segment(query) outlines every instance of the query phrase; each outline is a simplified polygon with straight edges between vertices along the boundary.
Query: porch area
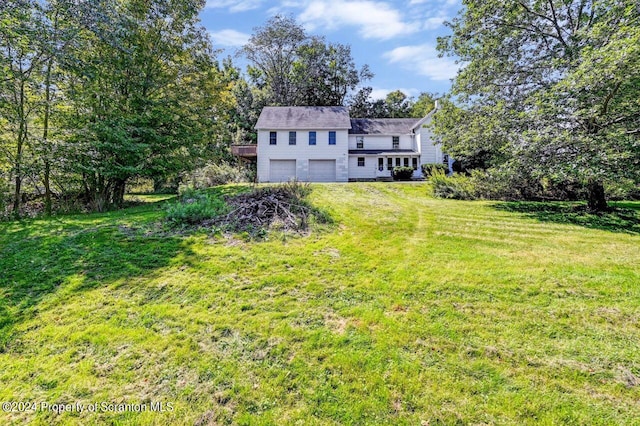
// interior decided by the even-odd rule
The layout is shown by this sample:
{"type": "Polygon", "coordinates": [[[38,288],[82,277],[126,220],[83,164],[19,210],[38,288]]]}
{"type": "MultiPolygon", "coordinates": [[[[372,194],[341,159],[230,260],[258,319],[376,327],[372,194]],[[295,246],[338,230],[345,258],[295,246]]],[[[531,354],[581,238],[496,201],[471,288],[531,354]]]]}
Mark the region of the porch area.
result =
{"type": "Polygon", "coordinates": [[[393,169],[396,167],[411,167],[414,171],[413,178],[421,178],[420,161],[420,153],[415,151],[409,150],[380,151],[350,150],[349,153],[350,160],[349,169],[349,177],[353,180],[393,180],[393,169]]]}

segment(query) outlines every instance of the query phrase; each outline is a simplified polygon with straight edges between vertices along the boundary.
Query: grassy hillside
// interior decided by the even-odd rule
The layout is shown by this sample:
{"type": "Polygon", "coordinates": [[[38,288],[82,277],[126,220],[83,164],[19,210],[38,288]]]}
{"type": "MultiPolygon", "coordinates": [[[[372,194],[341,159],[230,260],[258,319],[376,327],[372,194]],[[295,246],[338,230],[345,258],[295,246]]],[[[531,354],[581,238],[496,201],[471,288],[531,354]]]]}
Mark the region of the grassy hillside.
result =
{"type": "Polygon", "coordinates": [[[185,237],[148,233],[163,213],[156,203],[112,213],[0,224],[0,401],[71,403],[152,404],[163,402],[165,411],[116,412],[117,406],[97,407],[108,411],[58,414],[38,406],[25,412],[0,412],[0,423],[74,424],[395,424],[639,424],[640,415],[640,238],[635,218],[623,223],[590,221],[582,225],[557,223],[563,214],[537,214],[525,205],[428,199],[424,184],[333,184],[316,186],[311,201],[330,212],[337,224],[304,238],[276,238],[258,243],[199,234],[185,237]]]}

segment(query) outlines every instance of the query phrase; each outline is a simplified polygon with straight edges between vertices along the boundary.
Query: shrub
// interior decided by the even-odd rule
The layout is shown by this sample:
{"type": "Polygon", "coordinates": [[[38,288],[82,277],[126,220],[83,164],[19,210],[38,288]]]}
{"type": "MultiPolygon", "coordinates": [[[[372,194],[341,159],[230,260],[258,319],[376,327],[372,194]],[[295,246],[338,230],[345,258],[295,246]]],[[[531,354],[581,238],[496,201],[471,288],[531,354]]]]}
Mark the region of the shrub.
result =
{"type": "Polygon", "coordinates": [[[636,183],[631,179],[619,179],[614,181],[605,183],[605,189],[606,193],[609,199],[616,200],[640,200],[640,184],[636,183]]]}
{"type": "Polygon", "coordinates": [[[393,170],[393,179],[396,180],[409,180],[412,178],[413,174],[414,171],[412,167],[395,167],[393,170]]]}
{"type": "Polygon", "coordinates": [[[167,221],[173,226],[198,224],[205,220],[214,218],[226,212],[227,210],[227,205],[221,198],[214,196],[205,192],[196,190],[192,188],[187,188],[180,196],[179,201],[168,206],[167,211],[167,221]]]}
{"type": "MultiPolygon", "coordinates": [[[[143,194],[147,194],[156,192],[154,186],[154,179],[138,177],[129,181],[127,184],[127,192],[130,193],[143,194]]],[[[173,192],[175,195],[175,190],[173,192]]]]}
{"type": "Polygon", "coordinates": [[[440,171],[444,173],[445,174],[449,174],[450,170],[449,171],[448,165],[439,163],[434,163],[428,164],[430,163],[426,164],[422,164],[421,169],[424,177],[427,178],[431,176],[434,171],[440,171]]]}
{"type": "Polygon", "coordinates": [[[231,183],[253,182],[255,179],[255,171],[250,166],[244,165],[235,165],[225,162],[219,163],[212,163],[194,171],[189,178],[190,185],[198,189],[206,188],[231,183]]]}
{"type": "Polygon", "coordinates": [[[459,174],[448,176],[441,170],[433,170],[429,180],[432,184],[434,196],[442,198],[468,200],[477,198],[475,187],[475,184],[471,177],[459,174]]]}
{"type": "Polygon", "coordinates": [[[432,181],[434,189],[434,195],[445,198],[472,199],[486,199],[507,201],[524,200],[577,200],[585,197],[584,187],[575,182],[555,180],[548,178],[537,178],[523,171],[488,169],[490,170],[471,170],[469,174],[454,174],[448,181],[442,172],[432,175],[432,181]]]}

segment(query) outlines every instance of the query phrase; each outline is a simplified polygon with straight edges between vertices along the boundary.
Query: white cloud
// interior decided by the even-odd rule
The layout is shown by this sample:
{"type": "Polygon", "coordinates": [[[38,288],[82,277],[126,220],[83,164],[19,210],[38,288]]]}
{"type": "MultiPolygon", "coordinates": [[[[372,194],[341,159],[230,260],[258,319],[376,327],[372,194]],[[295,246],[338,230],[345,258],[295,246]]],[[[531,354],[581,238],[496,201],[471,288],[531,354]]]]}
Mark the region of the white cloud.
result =
{"type": "Polygon", "coordinates": [[[409,34],[419,31],[420,24],[403,22],[400,12],[392,7],[387,3],[368,0],[338,1],[340,0],[313,0],[306,7],[299,17],[300,21],[311,30],[318,28],[334,29],[346,26],[357,27],[360,35],[364,38],[389,39],[397,36],[409,34]]]}
{"type": "Polygon", "coordinates": [[[449,20],[451,19],[447,16],[435,16],[437,17],[433,17],[425,19],[423,23],[423,29],[427,30],[431,30],[436,29],[441,26],[442,26],[444,22],[449,20]]]}
{"type": "Polygon", "coordinates": [[[402,46],[394,49],[383,54],[383,57],[387,59],[390,63],[398,63],[405,68],[413,71],[418,74],[423,75],[433,80],[448,80],[454,77],[461,66],[449,58],[439,58],[436,49],[427,43],[422,45],[402,46]]]}
{"type": "Polygon", "coordinates": [[[205,8],[219,8],[224,9],[228,8],[230,12],[234,13],[237,12],[242,12],[255,9],[260,7],[263,1],[264,0],[207,0],[205,8]]]}
{"type": "Polygon", "coordinates": [[[419,93],[419,89],[409,88],[399,88],[391,89],[377,88],[373,88],[370,97],[375,100],[381,99],[385,99],[388,94],[393,91],[399,90],[409,97],[414,96],[419,93]]]}
{"type": "Polygon", "coordinates": [[[245,45],[248,41],[251,35],[244,33],[231,29],[224,29],[224,30],[208,32],[215,46],[216,45],[236,47],[245,45]]]}
{"type": "Polygon", "coordinates": [[[429,3],[433,6],[438,5],[445,7],[461,6],[461,0],[410,0],[409,4],[410,6],[422,4],[429,3]]]}
{"type": "Polygon", "coordinates": [[[409,3],[409,10],[416,16],[420,16],[422,21],[422,30],[431,30],[439,28],[446,21],[450,21],[461,7],[460,0],[411,0],[409,3]]]}

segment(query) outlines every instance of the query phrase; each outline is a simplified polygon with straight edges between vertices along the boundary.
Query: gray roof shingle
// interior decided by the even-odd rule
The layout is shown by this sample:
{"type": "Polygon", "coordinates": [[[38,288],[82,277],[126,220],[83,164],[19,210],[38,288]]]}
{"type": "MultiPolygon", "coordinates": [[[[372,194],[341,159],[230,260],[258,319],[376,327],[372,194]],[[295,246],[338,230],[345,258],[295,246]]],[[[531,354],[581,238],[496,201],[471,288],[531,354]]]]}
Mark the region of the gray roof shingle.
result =
{"type": "Polygon", "coordinates": [[[411,118],[385,118],[377,119],[355,118],[351,120],[351,130],[349,130],[349,134],[371,134],[392,135],[409,134],[419,121],[419,119],[411,118]]]}
{"type": "Polygon", "coordinates": [[[288,106],[286,107],[265,107],[262,111],[255,127],[257,129],[269,130],[306,129],[349,129],[351,126],[350,118],[346,107],[336,106],[298,107],[288,106]]]}

